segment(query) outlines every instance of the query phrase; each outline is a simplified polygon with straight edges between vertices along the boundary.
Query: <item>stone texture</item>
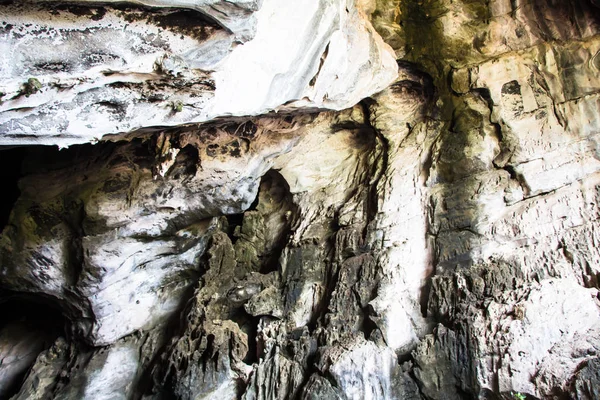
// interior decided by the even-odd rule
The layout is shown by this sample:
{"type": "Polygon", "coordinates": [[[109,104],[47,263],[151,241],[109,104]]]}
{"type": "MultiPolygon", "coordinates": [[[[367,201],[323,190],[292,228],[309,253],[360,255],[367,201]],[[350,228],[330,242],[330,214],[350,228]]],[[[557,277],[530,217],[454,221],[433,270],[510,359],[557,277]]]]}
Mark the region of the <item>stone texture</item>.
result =
{"type": "Polygon", "coordinates": [[[143,391],[144,370],[148,367],[150,360],[148,356],[156,352],[164,343],[165,338],[163,334],[155,331],[147,334],[133,335],[115,342],[111,347],[91,349],[67,343],[63,338],[59,338],[50,348],[40,354],[25,380],[20,390],[12,399],[45,399],[50,398],[73,399],[125,399],[132,398],[143,391]]]}
{"type": "MultiPolygon", "coordinates": [[[[207,42],[227,37],[223,50],[213,46],[215,91],[207,90],[205,98],[216,99],[226,78],[240,98],[231,107],[257,106],[256,113],[279,108],[279,115],[221,119],[204,124],[136,131],[105,129],[103,142],[60,151],[44,148],[2,150],[13,158],[25,153],[18,194],[0,238],[0,300],[17,295],[51,304],[61,311],[68,327],[50,348],[47,343],[28,354],[29,371],[16,398],[247,399],[432,399],[597,398],[600,332],[598,225],[600,185],[598,146],[598,3],[590,1],[367,0],[354,2],[298,2],[283,8],[268,0],[239,11],[257,22],[255,35],[246,39],[225,20],[202,21],[207,42]],[[306,101],[292,93],[315,77],[314,82],[342,82],[328,93],[338,106],[317,103],[319,83],[306,101]],[[397,80],[372,76],[388,59],[367,18],[399,57],[397,80]],[[348,69],[343,57],[371,48],[371,68],[359,62],[348,69]],[[248,87],[274,75],[267,92],[248,87]],[[351,107],[340,111],[316,110],[312,106],[351,107]],[[235,71],[254,77],[239,83],[235,71]],[[244,64],[247,55],[259,61],[244,64]]],[[[171,14],[173,10],[153,1],[149,9],[108,7],[105,18],[171,14]]],[[[16,72],[28,101],[45,92],[45,81],[16,72]]],[[[175,58],[163,58],[159,74],[180,70],[175,58]]],[[[187,104],[174,102],[171,109],[184,120],[187,104]]],[[[146,28],[160,25],[145,18],[129,22],[146,28]]],[[[63,18],[76,10],[67,7],[54,17],[63,18]]],[[[210,16],[200,1],[192,10],[210,16]]]]}
{"type": "Polygon", "coordinates": [[[523,395],[546,399],[559,394],[569,397],[586,396],[575,391],[577,371],[595,358],[598,314],[595,277],[598,264],[595,248],[598,174],[596,142],[598,111],[596,96],[600,87],[593,73],[598,29],[596,5],[590,2],[464,2],[427,1],[419,11],[411,3],[400,4],[395,35],[403,44],[396,53],[421,65],[432,75],[439,96],[436,135],[430,147],[425,171],[427,231],[433,248],[431,263],[433,274],[429,286],[425,287],[427,316],[439,324],[414,350],[415,376],[424,397],[438,399],[523,395]],[[416,36],[418,23],[422,21],[429,27],[416,36]]]}
{"type": "MultiPolygon", "coordinates": [[[[255,12],[259,10],[262,4],[262,0],[234,0],[230,1],[208,0],[133,0],[127,2],[127,3],[154,8],[183,9],[188,9],[198,11],[235,35],[233,39],[242,43],[253,38],[256,33],[256,17],[255,12]]],[[[110,5],[124,2],[117,0],[103,0],[100,2],[93,0],[26,0],[31,3],[52,3],[82,5],[89,5],[94,6],[100,4],[110,5]]]]}
{"type": "Polygon", "coordinates": [[[28,144],[35,143],[67,145],[95,141],[103,136],[159,126],[171,126],[213,120],[218,117],[255,115],[280,110],[302,110],[318,108],[343,109],[384,88],[395,79],[397,70],[391,50],[375,32],[363,10],[352,1],[334,0],[287,2],[283,7],[279,1],[153,1],[135,1],[126,7],[114,5],[115,1],[101,2],[75,1],[73,6],[58,6],[51,2],[10,3],[0,9],[0,94],[0,144],[28,144]],[[148,8],[133,7],[140,4],[148,8]]]}
{"type": "Polygon", "coordinates": [[[38,355],[47,345],[47,341],[52,339],[52,335],[22,323],[12,323],[4,326],[0,332],[0,396],[3,398],[8,398],[14,390],[20,387],[22,376],[26,373],[33,363],[38,355]]]}
{"type": "MultiPolygon", "coordinates": [[[[137,141],[121,146],[106,144],[99,150],[54,152],[54,162],[67,160],[73,164],[65,168],[29,176],[29,183],[23,182],[21,197],[2,236],[2,287],[9,290],[43,294],[57,300],[76,322],[77,327],[90,342],[97,345],[109,343],[140,328],[155,325],[179,307],[183,295],[198,277],[200,260],[211,232],[219,225],[214,216],[239,212],[249,207],[256,195],[260,178],[270,166],[269,158],[286,150],[295,139],[285,133],[279,143],[271,144],[272,139],[250,121],[246,123],[208,128],[209,136],[200,141],[190,132],[157,140],[155,146],[137,141]],[[234,130],[243,125],[258,141],[265,140],[264,154],[249,149],[249,139],[234,130]],[[172,140],[184,145],[173,154],[167,150],[172,140]],[[223,162],[230,157],[239,160],[237,165],[223,162]],[[52,186],[44,186],[47,181],[55,182],[52,186]],[[94,162],[86,157],[93,153],[94,162]],[[48,190],[34,189],[43,186],[48,190]]],[[[267,119],[264,123],[276,125],[281,123],[267,119]]],[[[284,130],[294,123],[284,123],[284,130]]]]}

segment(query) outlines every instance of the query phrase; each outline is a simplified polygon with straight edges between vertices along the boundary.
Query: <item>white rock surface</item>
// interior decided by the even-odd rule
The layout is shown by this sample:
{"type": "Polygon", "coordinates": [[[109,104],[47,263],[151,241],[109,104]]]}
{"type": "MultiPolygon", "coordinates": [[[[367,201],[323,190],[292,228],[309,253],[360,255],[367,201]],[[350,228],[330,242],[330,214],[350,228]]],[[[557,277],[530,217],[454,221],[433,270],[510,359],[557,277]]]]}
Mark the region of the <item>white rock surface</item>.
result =
{"type": "Polygon", "coordinates": [[[526,299],[516,305],[519,315],[517,319],[511,322],[506,333],[507,338],[513,338],[502,364],[502,368],[498,373],[500,390],[530,393],[541,396],[539,388],[552,387],[552,383],[563,386],[560,377],[567,378],[574,374],[584,355],[594,353],[596,344],[591,341],[582,346],[577,342],[584,338],[597,338],[600,334],[600,304],[597,297],[597,290],[584,288],[571,281],[549,280],[542,282],[539,287],[535,287],[526,299]],[[561,354],[561,348],[570,348],[570,363],[560,363],[559,359],[567,355],[555,356],[554,353],[561,354]],[[561,364],[560,376],[552,382],[552,367],[557,364],[561,364]]]}
{"type": "Polygon", "coordinates": [[[415,76],[408,71],[402,71],[399,81],[389,89],[374,97],[379,104],[371,109],[371,123],[376,126],[387,141],[387,166],[382,179],[377,188],[378,198],[378,212],[372,240],[382,249],[378,260],[383,267],[384,282],[379,288],[377,297],[370,303],[377,316],[377,322],[389,347],[401,353],[409,352],[423,336],[431,329],[430,324],[423,316],[422,294],[433,267],[433,244],[428,236],[428,219],[423,210],[427,208],[428,194],[425,188],[425,168],[437,126],[433,124],[421,124],[411,131],[410,126],[421,122],[423,109],[428,99],[424,94],[407,86],[407,82],[417,82],[421,84],[420,91],[427,91],[431,82],[423,81],[423,77],[415,76]],[[397,214],[400,218],[389,218],[397,214]]]}
{"type": "Polygon", "coordinates": [[[392,374],[397,362],[395,353],[387,347],[379,347],[372,342],[359,340],[348,346],[341,357],[333,361],[330,371],[337,385],[345,394],[349,400],[358,400],[362,399],[369,400],[388,399],[392,397],[392,390],[390,386],[392,374]]]}
{"type": "Polygon", "coordinates": [[[139,2],[157,6],[153,9],[69,8],[54,9],[46,3],[4,5],[0,11],[0,93],[0,144],[54,143],[63,146],[95,140],[105,135],[129,132],[143,128],[209,121],[218,117],[254,115],[280,110],[299,110],[320,108],[343,109],[384,88],[396,78],[397,68],[393,53],[372,28],[364,12],[349,0],[304,0],[284,3],[274,0],[267,0],[262,3],[251,1],[186,3],[183,10],[164,9],[165,2],[139,2]],[[210,15],[219,14],[220,25],[246,24],[247,10],[256,21],[256,32],[248,42],[235,45],[236,37],[225,29],[196,17],[198,26],[193,23],[195,8],[210,15]]]}

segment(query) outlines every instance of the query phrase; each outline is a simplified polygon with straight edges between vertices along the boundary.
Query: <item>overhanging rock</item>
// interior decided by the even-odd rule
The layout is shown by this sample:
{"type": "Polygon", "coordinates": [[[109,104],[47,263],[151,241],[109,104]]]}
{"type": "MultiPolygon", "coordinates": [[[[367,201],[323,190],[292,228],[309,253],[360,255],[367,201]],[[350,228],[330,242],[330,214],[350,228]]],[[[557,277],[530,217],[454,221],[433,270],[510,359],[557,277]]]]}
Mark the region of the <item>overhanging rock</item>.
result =
{"type": "Polygon", "coordinates": [[[206,122],[220,117],[257,115],[275,111],[291,111],[315,109],[344,109],[388,86],[398,76],[394,53],[375,32],[363,11],[350,0],[302,0],[291,2],[266,1],[146,0],[128,2],[79,0],[66,6],[54,1],[20,2],[2,6],[0,12],[0,145],[15,145],[36,143],[66,145],[97,140],[106,135],[125,133],[147,128],[206,122]]]}

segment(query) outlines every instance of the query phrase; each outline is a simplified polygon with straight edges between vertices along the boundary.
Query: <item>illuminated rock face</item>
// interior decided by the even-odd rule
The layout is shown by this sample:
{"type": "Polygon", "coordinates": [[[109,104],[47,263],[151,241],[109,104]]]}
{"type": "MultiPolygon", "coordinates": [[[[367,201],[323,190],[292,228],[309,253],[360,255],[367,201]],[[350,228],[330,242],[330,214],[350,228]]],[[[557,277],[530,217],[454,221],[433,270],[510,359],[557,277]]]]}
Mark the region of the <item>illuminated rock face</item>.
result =
{"type": "Polygon", "coordinates": [[[12,2],[0,5],[2,45],[2,144],[16,145],[0,149],[0,167],[6,187],[0,221],[0,397],[74,399],[335,399],[598,398],[600,383],[600,254],[599,57],[600,9],[594,1],[398,1],[178,1],[127,2],[12,2]],[[68,148],[16,146],[37,143],[64,145],[93,141],[68,148]]]}
{"type": "Polygon", "coordinates": [[[351,107],[362,99],[383,89],[395,79],[397,70],[393,52],[375,32],[363,11],[350,2],[335,0],[280,2],[275,0],[259,1],[152,1],[114,2],[76,1],[66,6],[50,2],[16,2],[2,7],[0,14],[0,93],[0,144],[29,144],[36,143],[65,145],[95,141],[103,136],[149,128],[207,121],[226,116],[248,116],[283,110],[330,109],[338,110],[351,107]]]}

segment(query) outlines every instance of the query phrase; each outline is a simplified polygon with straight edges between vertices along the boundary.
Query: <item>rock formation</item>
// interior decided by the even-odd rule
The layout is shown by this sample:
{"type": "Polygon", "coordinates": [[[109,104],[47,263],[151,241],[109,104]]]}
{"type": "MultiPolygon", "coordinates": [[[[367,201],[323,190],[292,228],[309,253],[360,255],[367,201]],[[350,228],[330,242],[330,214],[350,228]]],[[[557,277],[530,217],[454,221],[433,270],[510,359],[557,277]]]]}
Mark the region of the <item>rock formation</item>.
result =
{"type": "Polygon", "coordinates": [[[594,0],[302,0],[290,2],[248,0],[32,1],[0,1],[0,169],[6,189],[0,214],[0,398],[23,399],[536,399],[600,397],[600,4],[594,0]]]}
{"type": "Polygon", "coordinates": [[[393,52],[373,29],[362,8],[342,0],[306,0],[290,2],[283,7],[277,0],[174,0],[153,0],[132,2],[84,0],[63,2],[30,0],[2,6],[0,40],[0,91],[2,98],[0,113],[0,144],[38,143],[66,145],[93,141],[110,134],[128,133],[135,130],[210,121],[218,117],[255,115],[274,111],[313,108],[343,109],[384,88],[397,77],[393,52]]]}

